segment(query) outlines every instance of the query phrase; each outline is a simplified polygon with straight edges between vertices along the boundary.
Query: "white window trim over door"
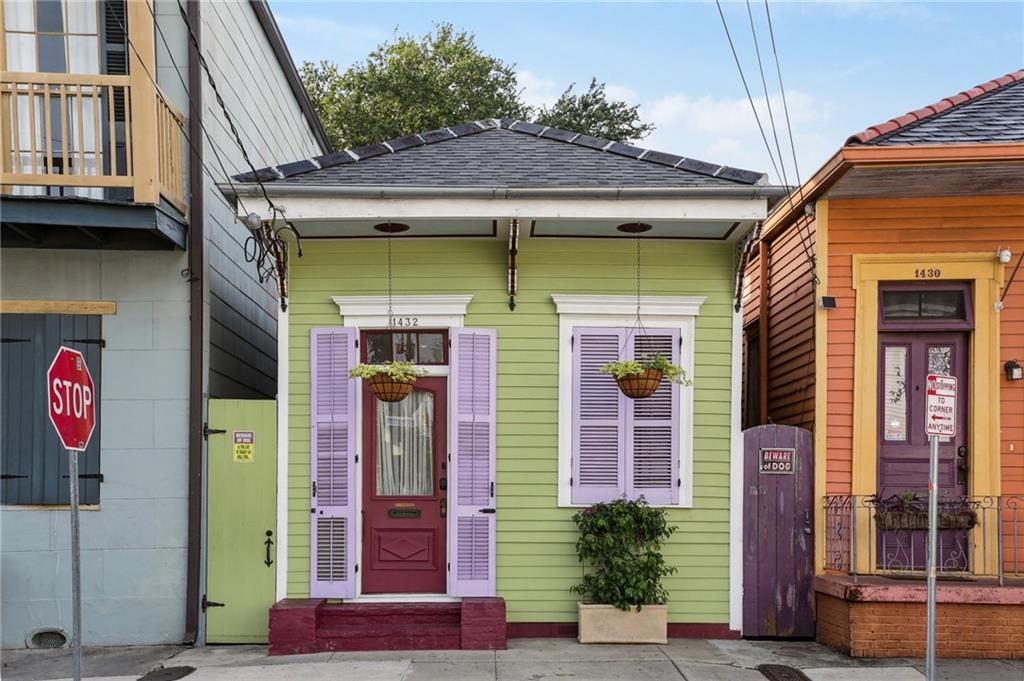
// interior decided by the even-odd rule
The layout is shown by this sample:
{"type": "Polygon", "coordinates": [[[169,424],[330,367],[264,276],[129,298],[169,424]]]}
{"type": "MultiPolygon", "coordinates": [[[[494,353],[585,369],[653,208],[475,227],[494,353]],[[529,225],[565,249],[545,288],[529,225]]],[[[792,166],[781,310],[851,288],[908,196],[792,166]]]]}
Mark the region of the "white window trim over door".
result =
{"type": "MultiPolygon", "coordinates": [[[[463,327],[467,306],[473,298],[473,294],[446,294],[442,295],[413,295],[391,296],[392,310],[395,318],[416,318],[416,326],[388,326],[389,321],[387,313],[388,299],[387,295],[353,296],[335,296],[331,299],[338,307],[343,320],[343,326],[356,329],[357,334],[363,329],[378,329],[396,331],[424,329],[450,329],[463,327]]],[[[362,595],[361,571],[356,573],[356,600],[362,602],[420,602],[426,600],[443,602],[460,600],[447,595],[451,592],[451,575],[446,572],[446,594],[412,594],[362,595]]],[[[361,564],[363,544],[363,525],[360,512],[363,507],[362,465],[355,465],[355,498],[357,518],[353,555],[356,562],[361,564]]],[[[357,391],[355,429],[356,452],[363,453],[363,403],[361,391],[357,391]]],[[[429,376],[449,376],[449,365],[441,366],[423,366],[429,376]]],[[[451,533],[447,532],[446,560],[451,554],[451,533]]],[[[451,387],[449,382],[447,400],[451,404],[451,387]]]]}
{"type": "MultiPolygon", "coordinates": [[[[636,324],[637,296],[551,294],[559,317],[558,415],[558,507],[583,507],[589,505],[572,503],[573,348],[572,343],[574,329],[578,327],[617,327],[630,328],[636,324]]],[[[681,342],[681,364],[689,377],[694,378],[695,320],[706,297],[698,296],[640,296],[640,316],[644,327],[679,329],[681,342]]],[[[691,508],[693,504],[693,386],[680,386],[679,460],[678,469],[681,481],[678,503],[667,507],[691,508]]]]}

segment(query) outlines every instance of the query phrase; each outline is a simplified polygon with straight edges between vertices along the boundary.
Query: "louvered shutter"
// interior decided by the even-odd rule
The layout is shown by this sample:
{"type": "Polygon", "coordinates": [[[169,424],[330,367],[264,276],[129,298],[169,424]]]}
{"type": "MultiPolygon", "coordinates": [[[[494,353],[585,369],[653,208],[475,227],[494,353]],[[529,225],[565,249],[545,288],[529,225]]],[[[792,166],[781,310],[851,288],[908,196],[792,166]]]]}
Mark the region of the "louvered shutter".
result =
{"type": "MultiPolygon", "coordinates": [[[[629,478],[628,496],[633,499],[643,495],[650,504],[676,504],[679,498],[679,486],[678,482],[680,386],[674,383],[663,382],[656,393],[647,399],[627,400],[631,415],[626,447],[629,478]]],[[[680,364],[679,329],[647,329],[640,335],[634,335],[629,340],[631,356],[638,359],[659,354],[676,364],[680,364]]]]}
{"type": "Polygon", "coordinates": [[[627,416],[626,400],[611,377],[599,372],[601,365],[621,359],[620,349],[625,339],[625,330],[620,328],[575,328],[573,338],[573,401],[572,502],[586,504],[611,500],[625,492],[625,463],[624,459],[627,416]]]}
{"type": "Polygon", "coordinates": [[[494,486],[496,474],[496,336],[494,329],[451,329],[451,450],[450,535],[451,539],[450,592],[454,597],[493,596],[495,592],[495,561],[496,503],[494,486]]]}
{"type": "Polygon", "coordinates": [[[345,598],[355,596],[355,567],[354,548],[355,520],[355,447],[356,381],[349,378],[348,371],[357,361],[354,328],[312,328],[310,373],[311,387],[311,466],[312,477],[311,516],[311,597],[345,598]]]}

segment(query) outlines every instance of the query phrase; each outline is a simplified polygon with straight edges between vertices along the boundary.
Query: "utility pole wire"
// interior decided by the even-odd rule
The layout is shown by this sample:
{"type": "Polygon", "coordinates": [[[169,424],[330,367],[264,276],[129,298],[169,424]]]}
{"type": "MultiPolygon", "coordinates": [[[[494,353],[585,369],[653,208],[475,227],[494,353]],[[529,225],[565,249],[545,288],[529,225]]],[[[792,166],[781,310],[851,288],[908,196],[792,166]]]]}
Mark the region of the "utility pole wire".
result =
{"type": "MultiPolygon", "coordinates": [[[[771,17],[768,0],[764,0],[765,11],[769,30],[770,38],[780,89],[780,94],[782,99],[787,130],[795,175],[795,181],[801,204],[805,203],[805,199],[797,157],[795,150],[795,144],[784,86],[782,77],[781,68],[771,17]]],[[[820,282],[816,267],[817,259],[816,254],[809,254],[809,259],[812,265],[813,284],[816,289],[820,282]]],[[[801,236],[801,240],[803,243],[803,233],[800,229],[798,220],[797,228],[801,236]]],[[[788,194],[791,198],[792,192],[788,194]]],[[[808,232],[810,228],[808,224],[808,232]]]]}
{"type": "Polygon", "coordinates": [[[757,61],[762,83],[770,124],[781,169],[782,178],[784,185],[789,186],[784,160],[779,141],[767,84],[760,52],[758,39],[751,7],[750,0],[746,0],[746,5],[757,61]]]}
{"type": "Polygon", "coordinates": [[[728,42],[751,108],[756,121],[763,141],[773,167],[777,175],[781,177],[778,165],[777,165],[760,118],[755,105],[734,44],[727,23],[721,4],[720,0],[715,1],[728,42]]]}

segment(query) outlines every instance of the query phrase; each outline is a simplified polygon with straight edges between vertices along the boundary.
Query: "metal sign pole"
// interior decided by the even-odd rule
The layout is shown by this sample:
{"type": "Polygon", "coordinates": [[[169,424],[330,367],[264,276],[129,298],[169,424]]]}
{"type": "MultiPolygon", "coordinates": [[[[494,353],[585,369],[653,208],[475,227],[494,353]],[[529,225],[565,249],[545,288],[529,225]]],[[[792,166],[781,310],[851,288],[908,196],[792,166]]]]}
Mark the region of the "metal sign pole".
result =
{"type": "Polygon", "coordinates": [[[78,451],[69,449],[70,508],[71,538],[72,592],[73,625],[72,640],[73,666],[73,681],[81,681],[81,595],[79,497],[78,451]]]}
{"type": "Polygon", "coordinates": [[[938,501],[938,464],[939,436],[933,434],[930,439],[928,529],[927,578],[927,626],[926,657],[925,664],[927,681],[934,681],[936,669],[936,608],[938,517],[937,505],[938,501]]]}

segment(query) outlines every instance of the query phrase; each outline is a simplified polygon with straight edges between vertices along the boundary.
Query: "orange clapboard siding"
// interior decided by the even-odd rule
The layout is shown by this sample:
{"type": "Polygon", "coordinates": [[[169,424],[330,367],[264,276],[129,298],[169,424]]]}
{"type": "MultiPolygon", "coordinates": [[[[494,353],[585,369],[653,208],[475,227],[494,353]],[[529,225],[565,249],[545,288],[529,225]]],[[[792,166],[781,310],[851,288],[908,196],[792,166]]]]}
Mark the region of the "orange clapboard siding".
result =
{"type": "MultiPolygon", "coordinates": [[[[1009,248],[1015,256],[1004,273],[1007,280],[1020,253],[1024,250],[1024,196],[989,196],[898,199],[838,199],[829,202],[828,256],[829,274],[828,295],[837,297],[840,306],[830,314],[827,331],[829,372],[827,440],[828,444],[827,485],[828,493],[850,493],[852,453],[853,358],[855,345],[855,295],[852,283],[852,258],[853,254],[961,252],[995,252],[1000,248],[1009,248]]],[[[1000,460],[1002,494],[1024,494],[1024,382],[1010,382],[1000,378],[1001,455],[1000,460]]],[[[1024,276],[1020,275],[1006,297],[1004,310],[1000,314],[1000,363],[1013,358],[1024,361],[1024,276]]]]}

